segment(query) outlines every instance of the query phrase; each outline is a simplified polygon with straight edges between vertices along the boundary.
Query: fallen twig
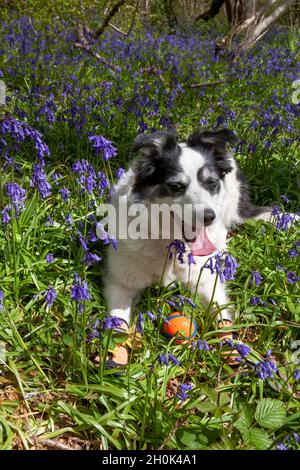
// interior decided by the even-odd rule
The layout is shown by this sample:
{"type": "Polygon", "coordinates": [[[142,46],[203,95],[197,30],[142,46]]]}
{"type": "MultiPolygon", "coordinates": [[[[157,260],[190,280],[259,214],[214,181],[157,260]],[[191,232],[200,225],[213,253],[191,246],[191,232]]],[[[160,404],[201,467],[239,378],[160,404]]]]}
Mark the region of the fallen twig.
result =
{"type": "Polygon", "coordinates": [[[76,42],[75,45],[75,47],[82,49],[83,49],[90,55],[95,58],[100,62],[105,65],[109,68],[115,71],[120,71],[120,67],[110,62],[105,58],[101,56],[96,52],[93,50],[91,45],[89,44],[84,44],[80,42],[76,42]]]}
{"type": "Polygon", "coordinates": [[[226,81],[228,80],[222,79],[214,81],[203,83],[198,83],[187,85],[191,88],[200,88],[209,86],[213,86],[221,84],[226,83],[226,81]]]}
{"type": "Polygon", "coordinates": [[[36,443],[42,445],[60,450],[65,450],[69,451],[80,450],[78,449],[74,448],[60,442],[54,440],[48,439],[36,439],[36,443]]]}

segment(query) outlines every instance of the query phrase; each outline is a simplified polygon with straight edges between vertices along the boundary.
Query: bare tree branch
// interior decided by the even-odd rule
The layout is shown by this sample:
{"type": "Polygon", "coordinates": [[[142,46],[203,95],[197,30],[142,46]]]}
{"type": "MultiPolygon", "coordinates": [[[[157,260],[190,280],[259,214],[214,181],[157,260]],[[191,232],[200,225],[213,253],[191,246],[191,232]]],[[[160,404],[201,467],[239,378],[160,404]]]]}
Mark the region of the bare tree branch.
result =
{"type": "Polygon", "coordinates": [[[124,2],[127,0],[119,0],[111,9],[104,19],[100,27],[93,33],[93,37],[96,38],[101,36],[101,35],[109,24],[111,20],[117,13],[122,5],[126,3],[124,2]]]}
{"type": "Polygon", "coordinates": [[[137,0],[131,22],[129,29],[126,33],[111,23],[108,24],[110,27],[119,33],[127,37],[131,34],[133,27],[135,19],[140,1],[141,0],[137,0]]]}
{"type": "Polygon", "coordinates": [[[87,53],[109,68],[115,71],[119,71],[120,67],[112,63],[92,49],[93,41],[101,36],[106,28],[109,26],[111,27],[119,33],[125,36],[129,36],[133,28],[134,23],[140,1],[141,0],[137,0],[131,22],[128,32],[124,32],[120,29],[111,23],[110,21],[117,13],[126,0],[119,0],[110,10],[106,15],[100,27],[95,31],[90,30],[85,26],[79,23],[77,30],[77,37],[78,41],[75,43],[75,47],[85,50],[87,53]]]}
{"type": "Polygon", "coordinates": [[[85,32],[85,27],[81,24],[78,25],[77,34],[78,40],[75,44],[75,47],[78,48],[85,50],[89,55],[95,58],[100,62],[109,68],[115,71],[119,71],[120,67],[110,62],[105,58],[101,56],[96,52],[92,49],[92,46],[86,37],[85,32]]]}

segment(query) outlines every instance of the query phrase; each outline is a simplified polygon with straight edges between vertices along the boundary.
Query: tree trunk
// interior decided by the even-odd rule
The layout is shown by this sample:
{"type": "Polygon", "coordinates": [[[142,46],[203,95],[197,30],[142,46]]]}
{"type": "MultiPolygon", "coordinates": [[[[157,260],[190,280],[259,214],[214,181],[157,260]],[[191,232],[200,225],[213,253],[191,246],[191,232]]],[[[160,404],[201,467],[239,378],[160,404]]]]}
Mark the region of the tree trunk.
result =
{"type": "Polygon", "coordinates": [[[270,28],[288,9],[292,4],[294,0],[287,0],[281,5],[276,7],[274,11],[266,17],[261,20],[254,28],[249,35],[247,35],[245,39],[238,48],[238,52],[248,50],[252,47],[268,32],[270,28]]]}

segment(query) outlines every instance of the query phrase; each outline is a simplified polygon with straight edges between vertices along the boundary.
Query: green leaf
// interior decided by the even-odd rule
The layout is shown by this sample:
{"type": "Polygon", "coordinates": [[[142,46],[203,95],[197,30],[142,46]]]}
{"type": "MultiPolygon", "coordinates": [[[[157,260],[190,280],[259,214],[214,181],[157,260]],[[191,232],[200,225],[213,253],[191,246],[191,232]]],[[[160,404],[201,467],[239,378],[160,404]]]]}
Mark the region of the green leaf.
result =
{"type": "Polygon", "coordinates": [[[266,399],[262,399],[258,404],[255,414],[255,418],[258,423],[263,427],[270,429],[275,429],[281,427],[285,423],[286,413],[285,406],[283,402],[278,400],[268,398],[266,399]]]}
{"type": "Polygon", "coordinates": [[[176,439],[178,443],[180,449],[190,449],[192,450],[207,449],[209,445],[215,442],[219,436],[219,431],[214,429],[206,429],[203,434],[200,429],[190,427],[192,428],[183,428],[179,429],[176,433],[176,439]]]}
{"type": "Polygon", "coordinates": [[[73,337],[68,333],[63,336],[63,343],[67,346],[72,346],[73,344],[73,337]]]}
{"type": "Polygon", "coordinates": [[[254,428],[250,428],[243,432],[243,437],[245,445],[248,447],[254,448],[259,450],[263,450],[267,449],[271,446],[273,442],[269,435],[268,436],[267,432],[261,429],[254,428]]]}
{"type": "Polygon", "coordinates": [[[254,419],[254,413],[252,409],[248,406],[244,405],[242,408],[242,413],[239,419],[234,423],[234,427],[239,430],[242,434],[249,429],[254,419]]]}

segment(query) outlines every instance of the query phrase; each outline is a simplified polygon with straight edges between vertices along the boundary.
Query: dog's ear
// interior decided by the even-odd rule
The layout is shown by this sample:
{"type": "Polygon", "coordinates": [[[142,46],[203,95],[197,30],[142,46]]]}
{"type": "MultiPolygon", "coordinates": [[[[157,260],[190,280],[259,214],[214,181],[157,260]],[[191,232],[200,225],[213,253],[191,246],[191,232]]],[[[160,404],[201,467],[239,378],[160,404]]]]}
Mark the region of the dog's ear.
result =
{"type": "Polygon", "coordinates": [[[138,152],[142,155],[146,157],[150,157],[154,158],[163,156],[163,154],[169,153],[176,149],[177,143],[177,138],[174,132],[169,131],[167,132],[157,132],[150,134],[140,134],[136,139],[134,143],[132,148],[133,152],[138,152]]]}
{"type": "Polygon", "coordinates": [[[235,145],[239,143],[240,139],[236,136],[234,132],[228,129],[224,129],[217,131],[201,131],[197,130],[188,138],[187,145],[193,148],[198,149],[206,154],[209,158],[213,159],[218,170],[221,178],[232,171],[233,168],[232,163],[232,156],[227,148],[227,144],[235,145]]]}
{"type": "Polygon", "coordinates": [[[157,132],[150,134],[140,134],[134,142],[133,151],[138,152],[139,156],[133,163],[132,167],[135,175],[135,181],[133,189],[134,193],[144,194],[147,188],[162,183],[167,175],[171,175],[179,171],[178,166],[178,157],[180,153],[180,148],[177,143],[176,135],[172,132],[157,132]]]}
{"type": "Polygon", "coordinates": [[[198,130],[194,131],[188,139],[187,143],[190,147],[201,148],[209,150],[219,150],[223,152],[226,150],[226,146],[228,143],[232,145],[239,144],[240,140],[232,130],[227,129],[223,129],[218,131],[202,131],[198,130]]]}

